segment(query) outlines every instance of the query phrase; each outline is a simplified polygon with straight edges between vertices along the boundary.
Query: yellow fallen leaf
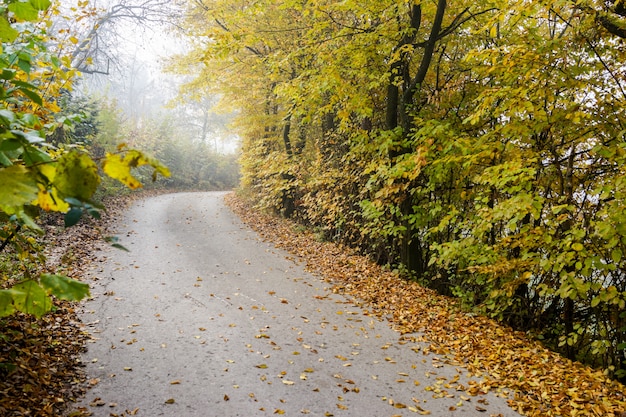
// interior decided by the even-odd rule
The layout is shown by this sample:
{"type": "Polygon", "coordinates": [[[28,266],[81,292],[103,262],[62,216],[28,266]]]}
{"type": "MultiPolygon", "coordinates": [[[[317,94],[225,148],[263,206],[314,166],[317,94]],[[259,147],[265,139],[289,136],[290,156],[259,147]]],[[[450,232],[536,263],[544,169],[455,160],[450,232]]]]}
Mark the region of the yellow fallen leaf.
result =
{"type": "Polygon", "coordinates": [[[431,413],[431,411],[427,410],[425,410],[422,408],[418,406],[417,407],[417,412],[421,415],[430,415],[431,413]]]}
{"type": "Polygon", "coordinates": [[[171,398],[169,400],[168,398],[165,402],[165,404],[173,404],[175,403],[175,399],[171,398]]]}

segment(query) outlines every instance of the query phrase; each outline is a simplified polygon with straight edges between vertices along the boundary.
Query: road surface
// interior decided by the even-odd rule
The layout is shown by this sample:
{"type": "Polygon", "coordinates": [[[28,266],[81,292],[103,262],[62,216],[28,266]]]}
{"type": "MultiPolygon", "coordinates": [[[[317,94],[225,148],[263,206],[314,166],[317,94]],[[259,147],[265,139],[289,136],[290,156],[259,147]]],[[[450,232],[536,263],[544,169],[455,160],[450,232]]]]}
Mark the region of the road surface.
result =
{"type": "Polygon", "coordinates": [[[85,303],[82,318],[94,338],[83,358],[92,387],[78,406],[96,416],[170,416],[174,417],[307,415],[316,416],[518,416],[506,403],[506,399],[494,393],[470,395],[474,383],[464,369],[445,364],[447,359],[428,353],[426,344],[406,343],[385,322],[369,316],[341,296],[330,292],[329,284],[305,272],[303,266],[286,253],[260,240],[256,233],[245,227],[223,203],[223,193],[178,193],[149,198],[131,206],[115,232],[129,252],[107,248],[105,261],[95,264],[92,273],[92,299],[85,303]]]}

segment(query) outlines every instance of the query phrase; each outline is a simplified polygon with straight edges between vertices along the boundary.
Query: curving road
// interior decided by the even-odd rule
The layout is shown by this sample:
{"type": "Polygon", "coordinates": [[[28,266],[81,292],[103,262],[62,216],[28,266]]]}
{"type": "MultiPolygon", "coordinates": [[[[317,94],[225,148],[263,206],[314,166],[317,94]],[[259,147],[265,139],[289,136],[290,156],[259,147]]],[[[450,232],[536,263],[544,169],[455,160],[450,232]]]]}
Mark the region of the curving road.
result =
{"type": "Polygon", "coordinates": [[[179,417],[304,415],[319,416],[518,416],[506,404],[506,399],[493,393],[477,395],[463,369],[445,364],[446,359],[428,353],[426,344],[405,343],[386,323],[376,320],[328,289],[328,284],[304,271],[288,254],[262,241],[236,218],[222,202],[223,193],[177,193],[146,199],[132,206],[116,232],[129,253],[107,248],[106,259],[92,269],[92,299],[85,303],[82,318],[94,338],[83,359],[93,387],[77,407],[98,416],[173,416],[179,417]]]}

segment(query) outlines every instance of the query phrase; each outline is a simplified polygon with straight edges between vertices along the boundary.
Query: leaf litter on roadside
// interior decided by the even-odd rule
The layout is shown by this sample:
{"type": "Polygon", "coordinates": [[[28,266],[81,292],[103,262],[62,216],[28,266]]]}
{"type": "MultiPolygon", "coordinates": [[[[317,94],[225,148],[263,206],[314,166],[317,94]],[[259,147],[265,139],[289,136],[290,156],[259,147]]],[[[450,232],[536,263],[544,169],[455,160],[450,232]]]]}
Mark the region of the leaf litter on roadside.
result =
{"type": "MultiPolygon", "coordinates": [[[[0,416],[20,416],[57,417],[66,412],[69,417],[85,416],[91,414],[84,410],[69,411],[74,401],[85,393],[87,388],[98,383],[94,378],[87,382],[79,357],[90,337],[77,316],[76,303],[55,301],[56,310],[38,319],[21,314],[0,318],[0,416]]],[[[90,263],[96,261],[95,252],[112,222],[131,201],[131,197],[109,199],[107,210],[99,220],[85,219],[89,224],[80,223],[68,229],[64,228],[62,216],[58,217],[51,215],[46,225],[43,240],[47,259],[46,272],[59,273],[80,280],[90,263]]],[[[138,410],[126,410],[126,415],[136,415],[138,410]]]]}
{"type": "MultiPolygon", "coordinates": [[[[414,282],[404,280],[348,248],[331,242],[320,242],[313,233],[304,231],[292,221],[260,213],[232,193],[226,196],[226,203],[245,223],[256,231],[265,239],[306,261],[307,269],[333,284],[332,291],[353,298],[354,303],[366,309],[367,314],[388,318],[401,333],[404,341],[418,341],[429,345],[421,351],[425,355],[430,353],[452,356],[456,365],[466,368],[479,381],[471,381],[471,386],[463,387],[471,397],[491,390],[509,399],[509,405],[523,415],[535,417],[571,415],[586,416],[626,417],[626,387],[607,377],[601,372],[565,358],[524,335],[484,317],[464,313],[454,299],[442,296],[414,282]]],[[[429,412],[419,407],[413,407],[421,414],[429,412]]],[[[476,411],[482,414],[484,408],[476,405],[476,411]]]]}

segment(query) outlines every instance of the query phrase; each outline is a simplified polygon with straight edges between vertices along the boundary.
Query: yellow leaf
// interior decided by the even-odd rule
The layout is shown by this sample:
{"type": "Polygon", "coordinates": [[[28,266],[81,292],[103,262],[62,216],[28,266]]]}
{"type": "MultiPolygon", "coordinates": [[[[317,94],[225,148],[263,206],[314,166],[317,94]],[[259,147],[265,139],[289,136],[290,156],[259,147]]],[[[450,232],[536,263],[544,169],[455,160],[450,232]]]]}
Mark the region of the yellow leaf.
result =
{"type": "Polygon", "coordinates": [[[153,180],[157,179],[155,174],[159,173],[164,176],[169,177],[170,173],[168,169],[156,160],[148,157],[142,153],[136,150],[128,150],[124,155],[107,153],[103,165],[104,173],[111,177],[118,180],[127,186],[132,189],[136,189],[142,186],[138,179],[131,174],[131,169],[145,165],[150,165],[155,169],[153,176],[153,180]]]}
{"type": "Polygon", "coordinates": [[[39,192],[37,198],[32,204],[35,205],[46,211],[65,212],[69,210],[70,206],[63,200],[59,197],[58,192],[54,187],[50,190],[46,190],[43,185],[39,184],[39,192]]]}
{"type": "Polygon", "coordinates": [[[427,410],[425,410],[422,408],[418,406],[417,407],[418,413],[421,415],[430,415],[431,413],[431,411],[427,410]]]}

